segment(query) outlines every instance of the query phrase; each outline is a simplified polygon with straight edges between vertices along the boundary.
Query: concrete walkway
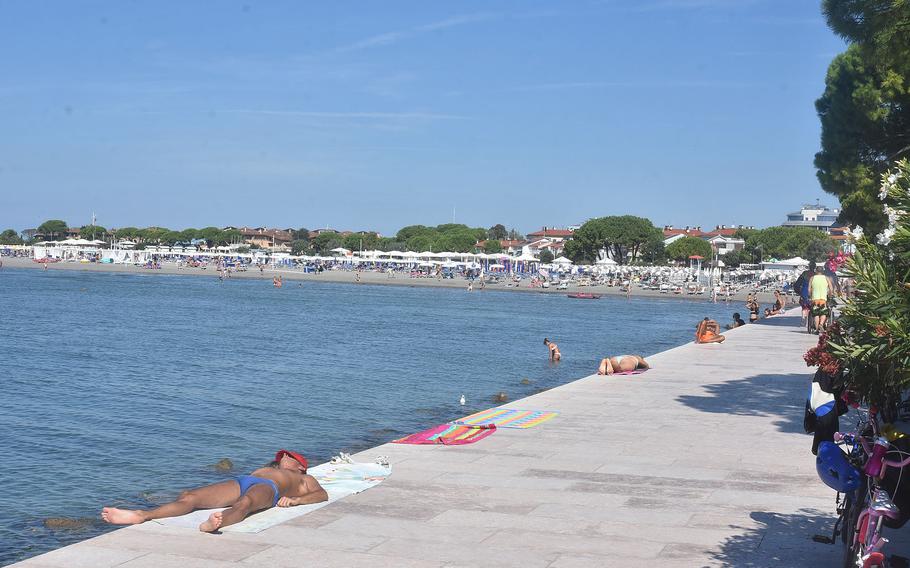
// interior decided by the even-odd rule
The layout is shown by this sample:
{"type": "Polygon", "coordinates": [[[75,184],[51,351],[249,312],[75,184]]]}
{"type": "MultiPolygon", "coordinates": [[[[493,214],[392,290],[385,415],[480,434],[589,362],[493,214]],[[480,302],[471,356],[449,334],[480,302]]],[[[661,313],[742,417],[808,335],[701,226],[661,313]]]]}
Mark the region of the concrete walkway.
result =
{"type": "Polygon", "coordinates": [[[813,534],[830,534],[834,519],[834,493],[817,480],[809,437],[802,432],[803,407],[810,374],[801,356],[816,340],[802,332],[798,315],[733,330],[724,345],[685,345],[651,357],[652,370],[642,375],[608,378],[594,376],[506,405],[513,408],[559,411],[560,416],[530,430],[503,429],[477,444],[462,447],[386,445],[359,454],[360,462],[389,455],[394,475],[380,486],[257,534],[206,534],[149,523],[111,533],[16,564],[23,567],[221,568],[262,566],[351,567],[473,567],[718,566],[836,566],[841,547],[814,543],[813,534]]]}

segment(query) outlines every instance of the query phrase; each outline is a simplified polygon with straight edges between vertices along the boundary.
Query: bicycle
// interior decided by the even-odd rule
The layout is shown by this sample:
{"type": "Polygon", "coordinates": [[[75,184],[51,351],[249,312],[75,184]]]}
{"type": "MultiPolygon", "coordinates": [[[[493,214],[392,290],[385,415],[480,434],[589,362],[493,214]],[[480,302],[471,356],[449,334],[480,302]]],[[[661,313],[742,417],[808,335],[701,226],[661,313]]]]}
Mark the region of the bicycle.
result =
{"type": "MultiPolygon", "coordinates": [[[[883,524],[890,520],[898,522],[902,515],[881,483],[888,467],[900,469],[910,464],[910,454],[897,448],[882,435],[878,427],[877,410],[872,406],[866,419],[859,422],[857,432],[850,433],[838,432],[834,434],[834,442],[822,442],[819,447],[818,469],[820,477],[828,485],[844,495],[843,501],[838,498],[838,517],[832,539],[815,539],[823,542],[834,543],[839,532],[844,547],[843,566],[847,568],[883,568],[888,566],[883,550],[888,541],[882,534],[883,524]],[[887,455],[895,453],[904,458],[899,461],[886,459],[887,455]],[[838,447],[839,442],[852,448],[846,454],[838,447]]],[[[894,556],[890,566],[907,565],[906,559],[894,556]]],[[[896,495],[900,482],[900,474],[894,490],[896,495]]]]}

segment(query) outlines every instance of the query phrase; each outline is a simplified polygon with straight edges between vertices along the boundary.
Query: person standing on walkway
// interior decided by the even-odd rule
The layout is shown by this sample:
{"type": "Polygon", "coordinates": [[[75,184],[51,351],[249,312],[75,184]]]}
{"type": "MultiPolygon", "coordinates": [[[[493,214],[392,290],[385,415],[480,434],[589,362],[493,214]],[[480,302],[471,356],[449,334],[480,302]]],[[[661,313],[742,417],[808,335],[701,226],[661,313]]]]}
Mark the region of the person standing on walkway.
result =
{"type": "Polygon", "coordinates": [[[802,318],[804,323],[810,315],[809,289],[809,282],[815,273],[816,265],[815,261],[810,261],[809,265],[807,270],[803,271],[793,285],[794,291],[800,295],[800,305],[802,309],[802,318]]]}
{"type": "Polygon", "coordinates": [[[829,277],[824,274],[824,266],[818,265],[815,270],[815,274],[809,281],[809,296],[811,304],[812,317],[814,318],[814,325],[816,335],[826,325],[828,314],[827,300],[828,300],[829,291],[833,289],[829,277]]]}

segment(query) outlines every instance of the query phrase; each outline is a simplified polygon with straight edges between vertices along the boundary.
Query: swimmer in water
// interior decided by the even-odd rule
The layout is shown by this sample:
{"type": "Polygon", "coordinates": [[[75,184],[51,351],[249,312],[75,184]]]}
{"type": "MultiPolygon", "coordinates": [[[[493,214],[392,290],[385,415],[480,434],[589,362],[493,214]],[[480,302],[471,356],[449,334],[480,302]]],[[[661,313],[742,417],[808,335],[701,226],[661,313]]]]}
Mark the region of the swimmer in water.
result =
{"type": "Polygon", "coordinates": [[[650,366],[642,356],[638,355],[621,355],[602,359],[597,374],[600,375],[610,375],[614,373],[634,371],[639,369],[643,370],[650,369],[650,366]]]}
{"type": "Polygon", "coordinates": [[[559,361],[561,358],[561,354],[557,345],[549,340],[548,338],[544,338],[544,344],[548,347],[549,353],[549,360],[553,362],[559,361]]]}

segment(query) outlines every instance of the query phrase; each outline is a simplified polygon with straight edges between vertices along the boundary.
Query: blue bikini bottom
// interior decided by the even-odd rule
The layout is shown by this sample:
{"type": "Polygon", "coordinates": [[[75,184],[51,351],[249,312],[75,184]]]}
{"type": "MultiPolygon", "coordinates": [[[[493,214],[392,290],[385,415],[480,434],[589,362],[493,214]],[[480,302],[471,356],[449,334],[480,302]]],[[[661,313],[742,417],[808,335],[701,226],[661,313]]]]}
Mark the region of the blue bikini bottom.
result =
{"type": "Polygon", "coordinates": [[[236,477],[236,480],[240,486],[240,492],[241,496],[245,495],[252,486],[259,484],[263,484],[271,486],[271,487],[274,492],[273,508],[276,505],[280,497],[277,485],[273,480],[249,475],[236,477]]]}

